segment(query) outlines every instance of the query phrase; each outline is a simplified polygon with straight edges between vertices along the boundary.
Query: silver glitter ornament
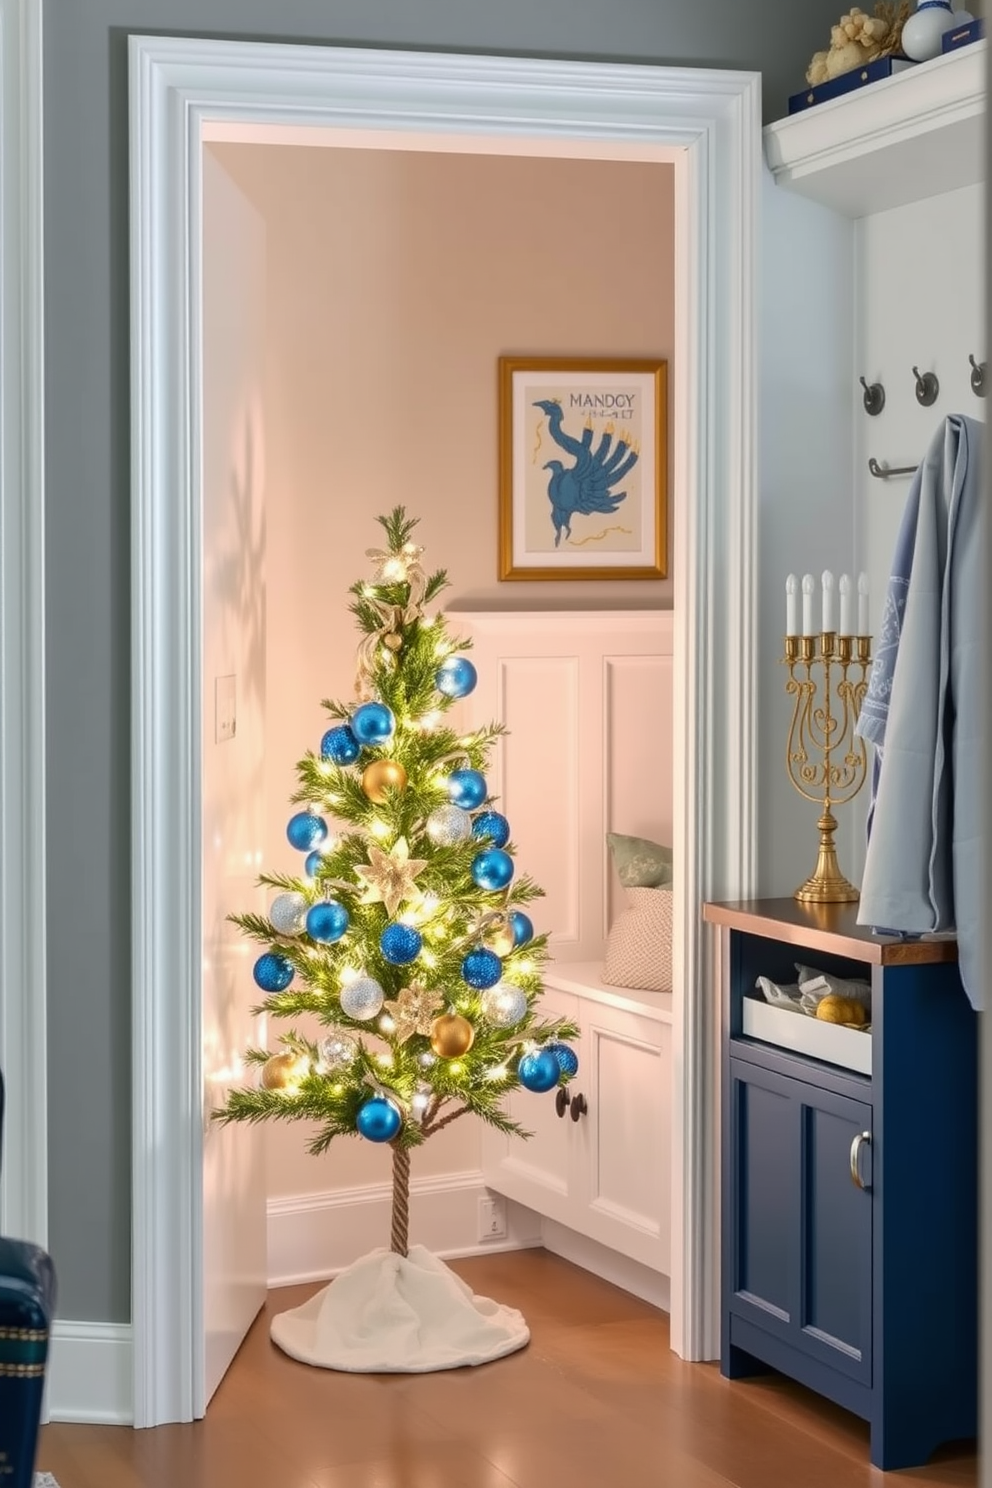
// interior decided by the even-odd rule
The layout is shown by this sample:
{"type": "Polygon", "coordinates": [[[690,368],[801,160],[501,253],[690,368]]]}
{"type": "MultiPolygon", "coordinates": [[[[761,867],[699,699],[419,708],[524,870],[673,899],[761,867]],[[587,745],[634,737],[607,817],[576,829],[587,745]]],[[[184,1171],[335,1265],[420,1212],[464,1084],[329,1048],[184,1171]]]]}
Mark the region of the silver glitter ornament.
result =
{"type": "Polygon", "coordinates": [[[305,896],[298,892],[285,892],[274,898],[269,911],[269,919],[276,931],[286,935],[297,935],[302,932],[309,904],[305,896]]]}
{"type": "Polygon", "coordinates": [[[348,1016],[357,1020],[370,1020],[380,1012],[384,999],[384,990],[374,978],[367,976],[361,976],[341,989],[340,1004],[343,1012],[348,1016]]]}
{"type": "Polygon", "coordinates": [[[334,1026],[318,1045],[323,1070],[328,1073],[344,1069],[353,1061],[358,1052],[358,1040],[346,1029],[334,1026]]]}
{"type": "Polygon", "coordinates": [[[470,814],[457,806],[448,804],[441,806],[432,811],[426,821],[426,834],[434,845],[442,847],[454,846],[468,839],[472,834],[472,820],[470,814]]]}
{"type": "Polygon", "coordinates": [[[481,1007],[484,1018],[493,1026],[499,1028],[515,1027],[527,1014],[527,999],[525,993],[519,988],[508,983],[500,982],[495,986],[484,991],[481,1000],[481,1007]]]}

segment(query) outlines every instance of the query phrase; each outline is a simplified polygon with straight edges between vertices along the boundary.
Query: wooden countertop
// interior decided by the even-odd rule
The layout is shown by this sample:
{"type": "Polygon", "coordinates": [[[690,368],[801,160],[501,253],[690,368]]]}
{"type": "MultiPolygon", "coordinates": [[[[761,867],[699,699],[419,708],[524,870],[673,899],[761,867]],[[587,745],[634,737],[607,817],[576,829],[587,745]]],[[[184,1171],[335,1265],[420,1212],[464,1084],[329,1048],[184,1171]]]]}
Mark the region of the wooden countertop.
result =
{"type": "Polygon", "coordinates": [[[857,923],[858,904],[818,905],[801,903],[792,897],[703,904],[702,915],[707,922],[759,936],[846,956],[873,964],[896,965],[953,962],[957,960],[957,941],[951,935],[909,940],[877,935],[868,928],[857,923]]]}

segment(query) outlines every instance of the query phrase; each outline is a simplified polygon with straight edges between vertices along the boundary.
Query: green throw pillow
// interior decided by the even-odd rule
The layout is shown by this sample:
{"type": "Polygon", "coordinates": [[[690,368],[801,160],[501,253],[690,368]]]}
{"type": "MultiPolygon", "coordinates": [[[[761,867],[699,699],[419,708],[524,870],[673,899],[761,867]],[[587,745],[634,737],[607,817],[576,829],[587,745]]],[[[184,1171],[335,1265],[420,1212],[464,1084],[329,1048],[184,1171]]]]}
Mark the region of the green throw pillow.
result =
{"type": "Polygon", "coordinates": [[[643,838],[608,832],[607,841],[621,884],[626,888],[670,886],[673,878],[672,863],[673,856],[671,848],[643,838]]]}

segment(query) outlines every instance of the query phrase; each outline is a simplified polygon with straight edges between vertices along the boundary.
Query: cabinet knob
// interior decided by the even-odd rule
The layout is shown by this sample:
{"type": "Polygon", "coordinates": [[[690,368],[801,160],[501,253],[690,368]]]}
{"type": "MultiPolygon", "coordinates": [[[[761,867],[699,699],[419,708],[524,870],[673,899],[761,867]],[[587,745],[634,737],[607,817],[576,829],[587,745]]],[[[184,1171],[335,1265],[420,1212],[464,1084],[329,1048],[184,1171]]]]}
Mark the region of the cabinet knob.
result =
{"type": "Polygon", "coordinates": [[[863,1190],[868,1191],[871,1187],[870,1179],[866,1182],[861,1173],[860,1164],[860,1156],[862,1147],[866,1144],[871,1145],[871,1133],[866,1130],[857,1134],[853,1139],[850,1150],[850,1169],[852,1180],[856,1186],[863,1190]]]}
{"type": "Polygon", "coordinates": [[[555,1100],[555,1106],[556,1112],[559,1118],[563,1118],[570,1103],[570,1096],[564,1086],[559,1086],[556,1093],[555,1100]]]}
{"type": "Polygon", "coordinates": [[[581,1116],[587,1113],[588,1107],[586,1100],[583,1094],[579,1093],[571,1098],[571,1110],[570,1112],[573,1122],[577,1122],[581,1116]]]}

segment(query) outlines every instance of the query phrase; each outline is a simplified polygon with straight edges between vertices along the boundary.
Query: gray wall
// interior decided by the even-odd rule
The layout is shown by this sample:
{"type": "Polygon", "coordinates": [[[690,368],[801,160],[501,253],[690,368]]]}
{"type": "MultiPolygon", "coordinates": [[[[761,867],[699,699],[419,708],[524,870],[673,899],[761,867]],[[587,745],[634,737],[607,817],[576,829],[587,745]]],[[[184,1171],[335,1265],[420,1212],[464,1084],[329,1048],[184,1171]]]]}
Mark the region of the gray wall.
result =
{"type": "Polygon", "coordinates": [[[786,95],[800,87],[810,53],[826,43],[838,0],[711,0],[704,6],[680,0],[474,0],[133,0],[45,0],[46,407],[49,877],[50,1243],[59,1270],[61,1316],[83,1320],[127,1321],[130,1314],[129,1155],[129,482],[127,34],[134,32],[456,50],[763,70],[767,118],[784,113],[786,95]]]}

